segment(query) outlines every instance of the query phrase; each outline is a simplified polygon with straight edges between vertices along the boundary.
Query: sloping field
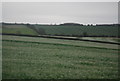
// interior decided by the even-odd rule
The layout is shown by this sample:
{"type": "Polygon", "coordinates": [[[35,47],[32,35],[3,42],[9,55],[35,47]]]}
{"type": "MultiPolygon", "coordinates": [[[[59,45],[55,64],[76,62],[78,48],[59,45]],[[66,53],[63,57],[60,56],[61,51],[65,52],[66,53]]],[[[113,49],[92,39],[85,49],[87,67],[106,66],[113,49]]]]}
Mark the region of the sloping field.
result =
{"type": "Polygon", "coordinates": [[[3,24],[2,28],[3,28],[2,34],[3,33],[16,34],[20,34],[35,35],[52,35],[67,36],[65,35],[70,36],[75,36],[79,37],[84,36],[99,36],[97,37],[101,36],[102,37],[107,36],[109,37],[114,36],[114,37],[118,36],[119,27],[115,25],[116,26],[70,26],[54,25],[35,25],[19,24],[3,24]]]}
{"type": "Polygon", "coordinates": [[[45,30],[46,34],[57,35],[75,35],[79,36],[79,35],[94,36],[118,36],[118,30],[119,32],[118,26],[56,26],[48,25],[50,26],[44,25],[35,25],[34,27],[39,30],[41,28],[45,30]]]}
{"type": "Polygon", "coordinates": [[[3,53],[3,76],[2,74],[3,79],[117,79],[118,77],[118,52],[119,50],[117,45],[107,44],[102,44],[90,42],[77,41],[67,40],[54,39],[44,38],[27,37],[11,36],[3,36],[3,45],[2,49],[3,53]]]}
{"type": "Polygon", "coordinates": [[[33,35],[38,35],[37,32],[31,29],[24,25],[3,25],[2,29],[2,33],[15,34],[20,34],[33,35]]]}

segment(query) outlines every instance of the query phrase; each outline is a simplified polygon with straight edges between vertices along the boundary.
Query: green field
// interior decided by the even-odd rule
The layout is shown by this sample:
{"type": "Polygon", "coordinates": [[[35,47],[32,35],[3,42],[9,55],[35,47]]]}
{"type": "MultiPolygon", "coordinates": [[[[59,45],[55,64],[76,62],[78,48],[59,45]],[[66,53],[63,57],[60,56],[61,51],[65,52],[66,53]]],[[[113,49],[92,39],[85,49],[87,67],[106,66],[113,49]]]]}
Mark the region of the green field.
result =
{"type": "Polygon", "coordinates": [[[66,36],[64,35],[71,36],[75,36],[79,37],[84,36],[99,36],[97,37],[102,36],[100,37],[105,36],[111,37],[112,36],[117,37],[118,35],[118,31],[120,31],[119,27],[117,25],[103,26],[93,26],[95,25],[89,26],[84,26],[86,25],[82,26],[66,25],[41,25],[37,24],[39,25],[35,24],[3,24],[2,27],[2,31],[3,29],[2,33],[15,34],[20,34],[35,35],[55,35],[66,36]]]}
{"type": "Polygon", "coordinates": [[[73,35],[77,35],[77,36],[81,35],[85,35],[86,34],[88,36],[118,36],[118,30],[119,32],[118,26],[68,26],[54,25],[47,25],[49,26],[45,25],[34,25],[33,29],[34,28],[36,28],[38,30],[42,28],[43,29],[44,29],[46,34],[55,35],[71,35],[69,36],[73,35]]]}
{"type": "Polygon", "coordinates": [[[2,28],[2,33],[15,34],[20,34],[33,35],[37,35],[39,34],[35,31],[31,29],[24,25],[3,25],[2,28]]]}
{"type": "Polygon", "coordinates": [[[2,77],[4,79],[117,79],[118,77],[118,53],[120,50],[117,45],[108,44],[104,44],[89,42],[78,41],[68,40],[53,39],[45,38],[26,37],[12,36],[5,36],[4,34],[2,41],[2,54],[3,60],[2,58],[3,64],[2,68],[3,66],[2,72],[3,70],[2,77]]]}

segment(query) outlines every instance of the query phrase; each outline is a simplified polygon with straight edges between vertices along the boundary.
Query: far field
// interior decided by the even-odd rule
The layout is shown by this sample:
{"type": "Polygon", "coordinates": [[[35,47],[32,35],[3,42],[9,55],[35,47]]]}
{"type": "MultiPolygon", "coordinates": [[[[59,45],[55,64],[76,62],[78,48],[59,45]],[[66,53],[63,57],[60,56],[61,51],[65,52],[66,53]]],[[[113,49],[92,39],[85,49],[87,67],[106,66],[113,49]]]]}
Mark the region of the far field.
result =
{"type": "Polygon", "coordinates": [[[94,25],[90,26],[92,25],[88,26],[84,25],[85,26],[75,25],[49,25],[33,24],[14,24],[16,23],[12,24],[11,24],[6,23],[2,24],[2,33],[13,34],[18,34],[33,35],[45,35],[60,36],[66,36],[81,37],[88,37],[92,36],[95,37],[93,36],[98,37],[119,37],[118,31],[120,31],[120,29],[118,25],[107,25],[109,26],[105,25],[99,26],[94,25]]]}
{"type": "Polygon", "coordinates": [[[25,25],[3,25],[2,28],[2,33],[15,34],[22,34],[25,35],[23,34],[32,35],[37,35],[39,34],[35,31],[29,28],[25,25]]]}
{"type": "Polygon", "coordinates": [[[57,25],[59,26],[55,25],[57,26],[52,25],[54,26],[50,25],[52,26],[48,25],[49,26],[45,25],[34,25],[33,29],[34,28],[38,29],[36,30],[41,30],[41,29],[45,31],[45,34],[52,35],[63,35],[78,36],[99,36],[97,37],[102,36],[118,36],[118,31],[120,31],[119,27],[117,26],[70,26],[72,25],[68,26],[70,25],[66,26],[63,26],[59,25],[61,26],[57,25]]]}
{"type": "Polygon", "coordinates": [[[2,44],[2,49],[3,55],[2,53],[3,68],[2,72],[3,70],[2,78],[5,79],[117,79],[118,77],[118,53],[120,50],[117,45],[88,42],[79,41],[67,40],[54,39],[44,38],[27,37],[11,36],[3,35],[2,44]]]}

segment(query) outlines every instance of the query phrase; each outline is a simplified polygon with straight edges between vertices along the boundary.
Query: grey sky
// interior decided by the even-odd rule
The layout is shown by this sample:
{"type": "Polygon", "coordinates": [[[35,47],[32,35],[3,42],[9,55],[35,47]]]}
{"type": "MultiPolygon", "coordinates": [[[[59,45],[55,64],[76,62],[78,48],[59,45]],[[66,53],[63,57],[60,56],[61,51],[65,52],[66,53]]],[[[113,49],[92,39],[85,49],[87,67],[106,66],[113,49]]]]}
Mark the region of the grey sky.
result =
{"type": "Polygon", "coordinates": [[[46,3],[42,2],[3,2],[2,7],[2,20],[5,22],[20,22],[37,23],[56,23],[73,22],[86,24],[90,23],[94,24],[99,23],[118,23],[118,3],[116,2],[44,2],[46,3]]]}

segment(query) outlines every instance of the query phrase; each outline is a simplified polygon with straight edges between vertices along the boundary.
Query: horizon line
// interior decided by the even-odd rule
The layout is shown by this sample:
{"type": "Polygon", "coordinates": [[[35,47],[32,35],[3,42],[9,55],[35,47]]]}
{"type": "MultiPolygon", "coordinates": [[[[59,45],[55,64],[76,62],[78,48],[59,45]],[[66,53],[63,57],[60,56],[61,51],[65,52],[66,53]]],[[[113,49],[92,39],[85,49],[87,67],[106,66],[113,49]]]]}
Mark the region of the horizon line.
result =
{"type": "Polygon", "coordinates": [[[94,23],[96,24],[92,23],[87,23],[87,24],[75,22],[66,22],[62,23],[64,22],[60,23],[36,23],[24,22],[0,22],[1,23],[5,23],[18,24],[37,24],[50,25],[58,25],[68,23],[78,24],[82,25],[80,24],[85,25],[101,25],[114,24],[120,24],[120,23],[94,23]]]}

